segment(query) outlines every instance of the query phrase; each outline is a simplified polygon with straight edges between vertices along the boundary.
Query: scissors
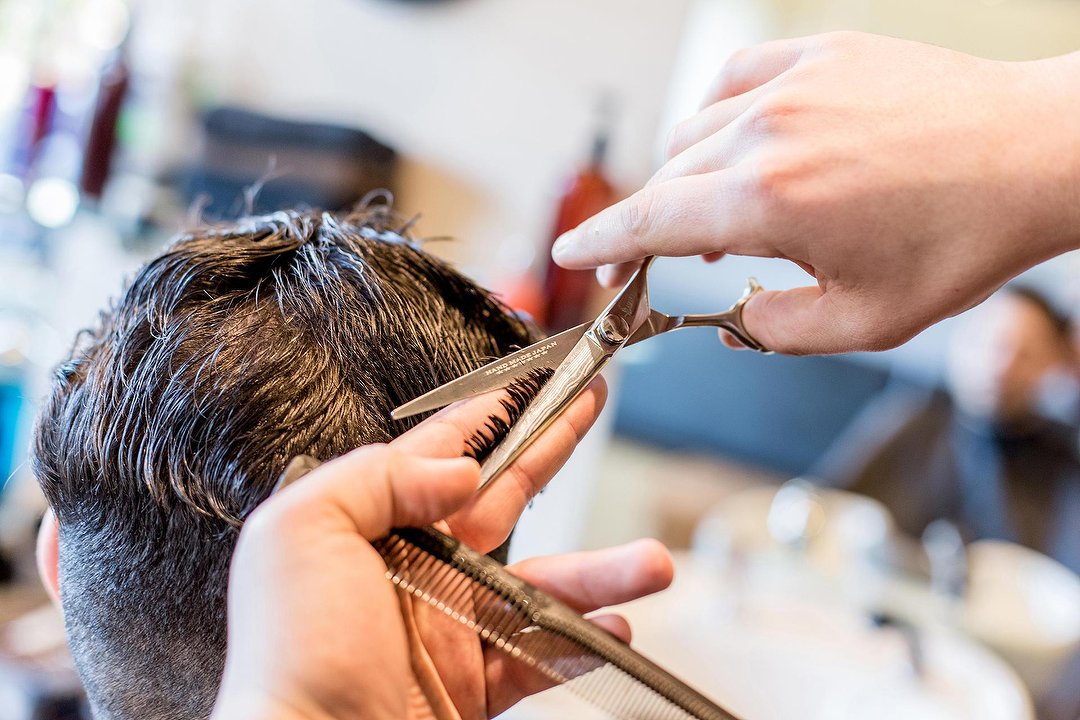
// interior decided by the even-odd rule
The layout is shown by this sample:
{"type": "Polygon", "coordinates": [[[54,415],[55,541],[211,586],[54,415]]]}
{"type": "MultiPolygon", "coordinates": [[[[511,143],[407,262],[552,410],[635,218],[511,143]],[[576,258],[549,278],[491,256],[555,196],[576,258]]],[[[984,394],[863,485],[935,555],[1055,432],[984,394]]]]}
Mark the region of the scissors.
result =
{"type": "Polygon", "coordinates": [[[713,314],[672,316],[653,309],[649,304],[647,274],[655,257],[648,257],[598,317],[514,352],[401,405],[390,414],[393,420],[401,419],[504,387],[539,370],[554,371],[550,378],[524,410],[518,420],[481,465],[481,489],[507,468],[580,394],[621,349],[658,335],[683,328],[704,326],[723,328],[750,349],[765,353],[770,352],[745,329],[742,316],[745,303],[763,289],[754,278],[748,278],[748,286],[740,299],[728,310],[713,314]]]}

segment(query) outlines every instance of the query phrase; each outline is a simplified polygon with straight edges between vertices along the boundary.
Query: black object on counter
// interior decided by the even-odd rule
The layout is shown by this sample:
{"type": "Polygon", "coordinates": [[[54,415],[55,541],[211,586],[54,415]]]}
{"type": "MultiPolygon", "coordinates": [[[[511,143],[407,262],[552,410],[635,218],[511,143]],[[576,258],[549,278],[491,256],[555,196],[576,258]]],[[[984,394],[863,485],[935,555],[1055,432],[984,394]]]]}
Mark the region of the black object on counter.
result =
{"type": "Polygon", "coordinates": [[[248,212],[260,213],[303,205],[333,210],[346,209],[374,188],[392,190],[397,158],[396,152],[364,131],[325,123],[293,121],[232,107],[220,107],[205,113],[202,122],[204,139],[194,166],[180,182],[188,202],[207,198],[203,211],[210,219],[234,216],[248,212]],[[252,207],[246,207],[247,194],[255,187],[252,207]]]}

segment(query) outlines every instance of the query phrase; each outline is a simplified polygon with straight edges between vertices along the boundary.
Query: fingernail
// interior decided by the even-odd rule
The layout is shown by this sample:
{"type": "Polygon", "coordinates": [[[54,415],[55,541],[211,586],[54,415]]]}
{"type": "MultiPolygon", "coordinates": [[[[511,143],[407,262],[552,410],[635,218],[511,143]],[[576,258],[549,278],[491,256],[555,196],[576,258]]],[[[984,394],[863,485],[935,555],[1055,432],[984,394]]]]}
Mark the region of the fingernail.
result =
{"type": "Polygon", "coordinates": [[[554,260],[557,262],[568,256],[572,247],[572,242],[571,233],[567,232],[560,236],[553,245],[551,253],[554,260]]]}
{"type": "Polygon", "coordinates": [[[733,334],[723,329],[719,329],[718,333],[721,340],[728,347],[733,350],[749,350],[748,346],[743,343],[740,339],[733,334]]]}
{"type": "Polygon", "coordinates": [[[604,287],[610,287],[613,281],[615,272],[615,267],[611,265],[604,265],[596,269],[596,277],[599,284],[604,287]]]}
{"type": "Polygon", "coordinates": [[[300,455],[293,457],[279,477],[271,493],[276,493],[285,487],[293,483],[321,464],[317,459],[307,455],[300,455]]]}

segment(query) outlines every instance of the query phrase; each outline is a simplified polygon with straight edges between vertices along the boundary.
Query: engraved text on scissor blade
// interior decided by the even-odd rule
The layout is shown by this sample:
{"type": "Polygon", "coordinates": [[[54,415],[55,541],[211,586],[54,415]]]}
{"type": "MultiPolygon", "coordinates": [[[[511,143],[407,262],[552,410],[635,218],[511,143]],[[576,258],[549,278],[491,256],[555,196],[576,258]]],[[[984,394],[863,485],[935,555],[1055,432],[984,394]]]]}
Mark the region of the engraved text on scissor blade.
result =
{"type": "Polygon", "coordinates": [[[558,341],[553,341],[537,347],[531,351],[494,366],[484,371],[484,376],[495,376],[504,374],[521,366],[529,364],[537,358],[549,354],[551,350],[558,346],[558,341]]]}

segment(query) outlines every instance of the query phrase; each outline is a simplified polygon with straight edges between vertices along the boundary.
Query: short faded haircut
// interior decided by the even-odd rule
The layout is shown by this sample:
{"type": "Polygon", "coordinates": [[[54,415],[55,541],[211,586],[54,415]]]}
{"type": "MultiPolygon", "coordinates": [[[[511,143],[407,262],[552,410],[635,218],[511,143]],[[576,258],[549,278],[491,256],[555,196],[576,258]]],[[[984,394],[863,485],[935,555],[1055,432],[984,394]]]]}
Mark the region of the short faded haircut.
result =
{"type": "Polygon", "coordinates": [[[69,642],[96,717],[120,720],[202,718],[210,714],[224,665],[227,571],[240,523],[270,492],[289,459],[302,453],[326,460],[364,444],[389,441],[416,422],[391,422],[391,408],[533,340],[532,331],[493,297],[410,240],[388,208],[377,207],[342,216],[313,212],[283,212],[183,235],[141,269],[122,297],[101,315],[97,328],[81,333],[69,359],[61,365],[34,433],[34,468],[60,527],[60,587],[69,642]]]}

